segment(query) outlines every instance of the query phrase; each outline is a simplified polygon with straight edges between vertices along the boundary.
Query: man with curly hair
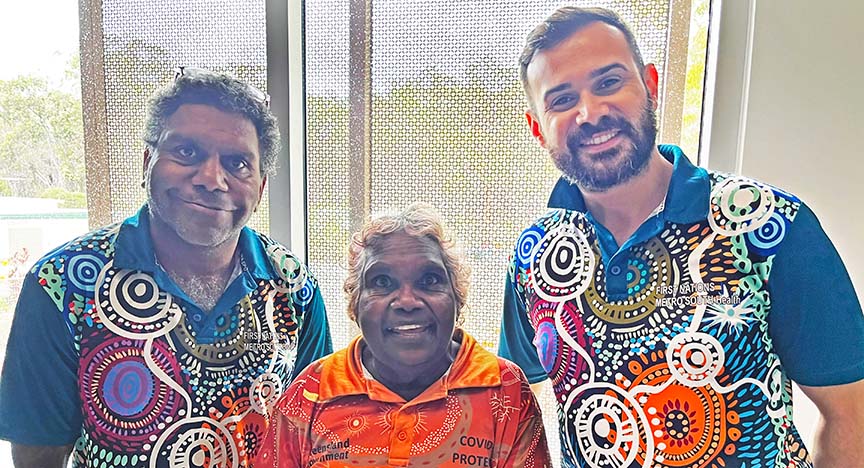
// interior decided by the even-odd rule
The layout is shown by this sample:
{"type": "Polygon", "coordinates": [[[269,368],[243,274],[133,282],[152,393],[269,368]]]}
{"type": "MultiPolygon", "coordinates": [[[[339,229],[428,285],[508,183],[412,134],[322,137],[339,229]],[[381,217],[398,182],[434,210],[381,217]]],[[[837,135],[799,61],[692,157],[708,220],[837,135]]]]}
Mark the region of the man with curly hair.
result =
{"type": "Polygon", "coordinates": [[[16,308],[0,385],[0,438],[12,441],[15,467],[63,467],[70,455],[73,467],[246,466],[259,449],[270,410],[291,379],[307,364],[333,351],[325,311],[316,281],[296,257],[272,239],[245,226],[259,204],[268,176],[274,171],[280,134],[264,93],[228,75],[180,67],[173,82],[151,98],[144,134],[144,186],[149,200],[133,217],[75,239],[39,259],[26,279],[16,308]]]}

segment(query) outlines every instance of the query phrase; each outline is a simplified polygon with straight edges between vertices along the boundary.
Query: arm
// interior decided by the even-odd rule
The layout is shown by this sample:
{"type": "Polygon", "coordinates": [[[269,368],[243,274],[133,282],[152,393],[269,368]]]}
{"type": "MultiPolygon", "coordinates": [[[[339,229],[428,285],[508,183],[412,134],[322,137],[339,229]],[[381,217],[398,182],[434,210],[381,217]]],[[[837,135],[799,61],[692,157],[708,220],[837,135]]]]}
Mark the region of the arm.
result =
{"type": "MultiPolygon", "coordinates": [[[[545,369],[541,365],[533,340],[535,335],[534,330],[529,322],[525,306],[517,291],[512,274],[508,274],[504,290],[504,299],[499,344],[498,355],[515,363],[521,368],[526,375],[529,383],[534,384],[539,384],[548,379],[545,369]]],[[[540,386],[534,385],[532,389],[539,392],[540,386]]]]}
{"type": "Polygon", "coordinates": [[[837,386],[864,379],[864,316],[853,284],[839,255],[811,210],[802,204],[791,226],[786,229],[786,236],[774,258],[767,286],[770,292],[769,332],[775,349],[789,378],[798,384],[816,387],[837,386]]]}
{"type": "MultiPolygon", "coordinates": [[[[286,390],[271,413],[268,421],[266,433],[260,443],[260,447],[255,455],[253,466],[257,468],[297,468],[306,467],[303,463],[309,451],[307,435],[308,431],[298,425],[304,426],[302,422],[297,424],[288,414],[287,410],[302,407],[310,403],[301,399],[307,388],[307,374],[302,374],[286,390]]],[[[311,415],[307,420],[310,427],[312,423],[311,415]]]]}
{"type": "Polygon", "coordinates": [[[13,319],[0,381],[0,439],[8,440],[18,447],[25,447],[21,453],[27,453],[26,447],[59,447],[73,444],[81,433],[82,418],[78,381],[78,355],[70,327],[64,320],[66,314],[61,312],[39,283],[36,275],[28,273],[20,294],[13,319]]]}
{"type": "Polygon", "coordinates": [[[504,468],[518,467],[533,468],[546,468],[552,466],[544,425],[540,408],[535,396],[522,375],[523,382],[521,389],[521,405],[518,423],[512,447],[505,459],[501,460],[497,466],[504,468]]]}
{"type": "Polygon", "coordinates": [[[68,459],[72,449],[72,445],[60,446],[33,446],[17,444],[12,443],[12,455],[14,468],[62,468],[67,466],[68,459]]]}
{"type": "Polygon", "coordinates": [[[311,363],[332,353],[333,349],[328,320],[322,296],[315,280],[310,276],[307,280],[314,289],[313,296],[309,303],[304,307],[302,327],[299,332],[298,350],[292,377],[296,377],[311,363]]]}
{"type": "Polygon", "coordinates": [[[816,431],[813,458],[815,468],[845,468],[859,465],[861,461],[860,447],[864,447],[864,380],[847,384],[822,387],[800,386],[802,390],[815,404],[820,411],[821,417],[816,431]]]}

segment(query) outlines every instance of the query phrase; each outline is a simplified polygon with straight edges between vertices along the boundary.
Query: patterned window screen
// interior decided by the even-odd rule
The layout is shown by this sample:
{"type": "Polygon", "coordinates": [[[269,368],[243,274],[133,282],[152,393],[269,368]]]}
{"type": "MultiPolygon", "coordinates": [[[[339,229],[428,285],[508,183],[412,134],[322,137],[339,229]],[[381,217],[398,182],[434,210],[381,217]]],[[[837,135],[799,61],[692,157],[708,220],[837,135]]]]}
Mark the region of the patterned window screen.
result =
{"type": "MultiPolygon", "coordinates": [[[[135,212],[147,197],[141,186],[143,151],[141,136],[146,100],[158,88],[173,79],[173,69],[178,66],[198,67],[230,73],[265,91],[267,77],[265,15],[265,0],[227,1],[194,0],[179,2],[169,2],[158,0],[84,0],[82,11],[82,75],[88,170],[87,178],[91,225],[96,226],[121,220],[135,212]]],[[[257,230],[268,230],[266,193],[261,206],[250,222],[257,230]]]]}
{"type": "MultiPolygon", "coordinates": [[[[558,175],[544,151],[531,138],[523,117],[525,105],[516,65],[526,34],[561,2],[512,0],[484,0],[457,2],[445,0],[306,0],[304,10],[307,114],[308,257],[310,266],[321,282],[328,308],[336,348],[344,346],[358,330],[346,317],[341,286],[345,276],[345,250],[350,235],[368,213],[401,208],[416,200],[435,204],[461,242],[474,270],[465,327],[488,349],[497,349],[506,262],[519,232],[544,211],[546,199],[558,175]]],[[[661,91],[661,141],[680,143],[691,2],[663,0],[605,1],[570,1],[578,6],[604,6],[616,10],[632,27],[646,60],[656,64],[667,92],[661,91]]],[[[557,453],[557,428],[553,397],[545,395],[542,402],[552,450],[557,453]]],[[[702,109],[700,87],[696,115],[702,109]]],[[[707,13],[699,19],[707,30],[707,13]]]]}

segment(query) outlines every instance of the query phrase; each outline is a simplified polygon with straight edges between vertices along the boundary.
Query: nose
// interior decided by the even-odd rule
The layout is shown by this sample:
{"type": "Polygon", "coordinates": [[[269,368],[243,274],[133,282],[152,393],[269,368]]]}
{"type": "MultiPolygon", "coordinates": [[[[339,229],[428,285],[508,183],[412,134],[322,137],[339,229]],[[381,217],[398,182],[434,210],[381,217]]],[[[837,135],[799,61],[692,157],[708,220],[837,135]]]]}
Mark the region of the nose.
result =
{"type": "Polygon", "coordinates": [[[589,93],[584,93],[575,107],[577,113],[575,122],[579,125],[588,124],[596,126],[604,115],[608,115],[608,107],[604,100],[599,96],[595,96],[589,93]]]}
{"type": "Polygon", "coordinates": [[[210,192],[220,191],[224,192],[228,190],[226,172],[222,165],[218,154],[210,154],[198,164],[192,180],[194,185],[201,187],[210,192]]]}
{"type": "Polygon", "coordinates": [[[392,309],[407,311],[413,311],[422,308],[423,303],[415,292],[413,285],[407,284],[396,290],[396,295],[391,304],[392,309]]]}

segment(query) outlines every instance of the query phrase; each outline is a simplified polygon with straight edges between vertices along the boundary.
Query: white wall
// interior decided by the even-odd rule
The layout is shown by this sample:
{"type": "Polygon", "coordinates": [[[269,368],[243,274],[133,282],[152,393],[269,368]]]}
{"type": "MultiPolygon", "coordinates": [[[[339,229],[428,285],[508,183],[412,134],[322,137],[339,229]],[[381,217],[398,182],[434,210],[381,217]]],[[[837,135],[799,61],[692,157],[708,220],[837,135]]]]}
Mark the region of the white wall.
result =
{"type": "Polygon", "coordinates": [[[843,257],[860,297],[864,287],[864,244],[860,241],[864,227],[864,191],[861,186],[864,169],[864,53],[862,46],[864,2],[829,0],[817,3],[810,0],[766,0],[757,3],[743,164],[744,173],[781,186],[795,193],[812,207],[843,257]]]}
{"type": "MultiPolygon", "coordinates": [[[[717,96],[712,134],[708,166],[737,171],[792,191],[812,207],[843,258],[861,299],[864,288],[864,244],[859,240],[864,232],[864,190],[860,189],[864,166],[864,63],[861,37],[864,3],[853,0],[724,0],[722,7],[726,14],[722,30],[737,31],[737,38],[721,37],[718,57],[717,96]],[[753,42],[745,44],[748,28],[753,42]]],[[[796,396],[796,424],[810,447],[817,410],[798,392],[796,396]]]]}

